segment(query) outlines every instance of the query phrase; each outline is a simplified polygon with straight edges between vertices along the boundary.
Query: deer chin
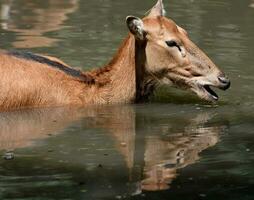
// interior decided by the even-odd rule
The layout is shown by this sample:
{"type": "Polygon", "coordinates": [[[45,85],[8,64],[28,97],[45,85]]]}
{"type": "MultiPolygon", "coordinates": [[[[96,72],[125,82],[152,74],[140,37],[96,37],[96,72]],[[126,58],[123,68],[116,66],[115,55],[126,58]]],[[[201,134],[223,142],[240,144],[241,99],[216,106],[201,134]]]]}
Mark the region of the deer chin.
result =
{"type": "Polygon", "coordinates": [[[171,72],[168,76],[161,79],[161,83],[162,83],[165,85],[171,86],[182,90],[187,90],[191,91],[196,94],[199,98],[205,100],[209,102],[214,102],[218,101],[219,98],[217,94],[210,88],[213,85],[208,85],[206,84],[202,85],[201,83],[197,83],[197,81],[189,81],[184,77],[178,75],[180,74],[174,74],[173,76],[171,72]]]}
{"type": "Polygon", "coordinates": [[[218,101],[219,97],[211,88],[211,86],[213,87],[217,87],[217,86],[209,85],[201,85],[200,84],[196,85],[197,86],[191,88],[192,91],[196,94],[197,94],[198,97],[202,99],[210,102],[214,102],[218,101]]]}
{"type": "Polygon", "coordinates": [[[218,101],[219,100],[219,96],[216,93],[211,87],[217,88],[223,90],[225,90],[229,88],[230,86],[230,84],[223,86],[215,84],[209,83],[208,81],[200,80],[190,80],[186,79],[186,77],[179,76],[179,74],[174,74],[170,73],[169,75],[162,79],[161,79],[164,84],[178,88],[183,90],[187,90],[191,91],[197,95],[200,99],[213,103],[218,101]]]}

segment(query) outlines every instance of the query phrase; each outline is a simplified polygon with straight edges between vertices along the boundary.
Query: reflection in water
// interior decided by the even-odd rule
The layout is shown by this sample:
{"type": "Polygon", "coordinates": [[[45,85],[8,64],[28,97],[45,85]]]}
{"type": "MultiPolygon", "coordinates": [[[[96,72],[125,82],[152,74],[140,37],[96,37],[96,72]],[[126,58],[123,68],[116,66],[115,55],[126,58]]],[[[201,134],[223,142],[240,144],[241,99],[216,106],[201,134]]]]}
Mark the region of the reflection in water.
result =
{"type": "MultiPolygon", "coordinates": [[[[222,98],[227,100],[216,109],[212,109],[217,115],[212,117],[213,112],[192,110],[193,103],[189,95],[176,99],[167,94],[166,101],[174,102],[174,106],[156,105],[128,107],[91,108],[86,110],[72,109],[63,109],[24,111],[0,114],[0,156],[7,151],[14,151],[14,160],[8,161],[0,158],[0,199],[114,199],[123,194],[138,194],[144,190],[162,190],[171,187],[167,192],[144,192],[146,196],[132,197],[137,199],[253,199],[254,162],[253,127],[253,68],[253,38],[254,0],[234,1],[230,0],[216,1],[181,1],[173,0],[164,2],[169,11],[168,15],[188,30],[190,37],[206,50],[216,63],[227,71],[234,84],[230,93],[222,98]],[[225,135],[219,145],[204,153],[205,149],[214,145],[219,139],[224,127],[229,127],[225,121],[230,121],[229,134],[225,135]],[[203,159],[197,163],[200,153],[203,159]]],[[[50,46],[55,40],[48,34],[50,39],[45,36],[47,32],[61,29],[57,34],[66,39],[64,44],[57,43],[56,47],[43,50],[45,52],[57,52],[58,56],[67,58],[67,62],[77,61],[73,66],[97,66],[105,62],[112,54],[126,32],[123,21],[128,14],[144,15],[144,9],[153,5],[154,0],[140,1],[118,1],[108,0],[102,1],[44,0],[0,0],[1,26],[6,34],[2,44],[9,44],[15,41],[14,46],[21,47],[39,47],[50,46]],[[80,29],[70,38],[67,30],[62,29],[67,23],[68,16],[75,31],[80,29]],[[54,10],[58,8],[62,16],[55,16],[54,10]],[[52,16],[48,22],[44,16],[52,16]],[[55,3],[66,5],[57,7],[55,3]],[[30,2],[25,7],[23,2],[30,2]],[[11,34],[12,30],[18,34],[11,34]]]]}
{"type": "Polygon", "coordinates": [[[7,30],[8,29],[8,25],[7,21],[9,20],[10,16],[10,10],[12,1],[11,0],[7,0],[3,2],[1,6],[1,21],[2,19],[1,25],[4,30],[7,30]]]}
{"type": "Polygon", "coordinates": [[[252,8],[254,8],[254,1],[252,0],[252,1],[249,6],[252,8]]]}
{"type": "Polygon", "coordinates": [[[68,14],[72,13],[76,11],[78,7],[78,0],[70,0],[66,1],[58,0],[46,0],[40,3],[40,5],[37,1],[29,0],[18,0],[20,1],[12,0],[5,0],[1,5],[1,25],[3,30],[12,31],[18,33],[16,40],[13,44],[13,47],[18,48],[25,48],[46,47],[53,46],[51,45],[57,41],[57,39],[49,38],[43,35],[46,33],[58,30],[64,28],[63,22],[68,18],[68,14]]]}
{"type": "Polygon", "coordinates": [[[3,149],[7,151],[10,151],[14,149],[30,146],[32,144],[33,140],[46,138],[50,134],[54,134],[55,132],[65,128],[67,124],[74,121],[78,116],[78,112],[72,112],[72,109],[46,109],[42,110],[38,109],[38,110],[12,112],[0,113],[0,149],[3,149]]]}
{"type": "MultiPolygon", "coordinates": [[[[155,191],[168,189],[170,185],[177,175],[177,170],[194,163],[199,159],[199,154],[204,150],[214,145],[218,142],[220,133],[222,132],[225,126],[208,124],[212,118],[213,114],[209,112],[198,112],[194,118],[193,113],[188,117],[181,115],[177,121],[177,116],[168,117],[166,122],[158,123],[159,117],[150,115],[140,114],[140,108],[136,108],[132,106],[111,106],[109,107],[100,107],[80,109],[70,108],[42,109],[26,111],[20,111],[0,114],[0,149],[7,151],[26,151],[26,155],[24,158],[20,155],[10,163],[15,163],[13,168],[7,167],[9,172],[11,170],[15,177],[20,177],[19,173],[23,174],[21,180],[21,184],[24,177],[24,168],[31,173],[30,178],[24,180],[33,182],[33,177],[37,177],[36,173],[36,169],[41,168],[44,174],[50,173],[49,166],[45,167],[43,165],[58,166],[56,173],[67,167],[67,172],[63,172],[64,179],[71,181],[75,176],[87,178],[91,176],[93,180],[87,185],[97,182],[99,189],[101,177],[94,176],[99,173],[110,189],[110,181],[117,181],[118,188],[120,184],[118,179],[122,179],[123,169],[127,170],[128,180],[122,180],[130,183],[132,190],[127,189],[125,183],[122,184],[125,191],[128,190],[127,194],[138,194],[144,191],[155,191]],[[43,146],[35,145],[34,141],[40,139],[46,139],[48,147],[48,149],[55,149],[55,153],[41,156],[36,156],[35,152],[44,152],[43,146]],[[125,167],[121,168],[121,161],[115,156],[119,154],[122,157],[125,167]],[[33,160],[26,161],[27,154],[33,157],[33,160]],[[15,166],[17,165],[23,166],[20,172],[15,166]],[[156,121],[156,128],[151,124],[151,122],[156,121]],[[59,159],[64,166],[59,167],[59,159]],[[77,172],[75,168],[81,168],[81,172],[77,172]],[[50,144],[53,136],[54,143],[50,144]],[[41,165],[37,166],[37,163],[44,163],[41,165]],[[101,152],[105,153],[101,158],[101,152]],[[98,169],[105,170],[99,172],[98,169]],[[110,170],[113,170],[113,176],[110,170]],[[69,174],[66,178],[66,173],[69,174]],[[80,132],[81,134],[74,134],[80,132]]],[[[7,165],[11,162],[1,160],[0,165],[3,166],[7,165]]],[[[16,182],[12,189],[23,190],[22,188],[17,189],[18,185],[16,182]]],[[[3,188],[8,177],[4,176],[5,181],[0,184],[3,188]]],[[[6,172],[0,167],[0,176],[6,172]]],[[[12,179],[10,178],[6,184],[9,186],[12,179]]],[[[48,182],[53,181],[51,176],[48,182]]],[[[43,175],[43,180],[48,178],[43,175]]]]}
{"type": "Polygon", "coordinates": [[[177,169],[185,167],[196,162],[199,158],[199,153],[208,148],[215,145],[218,141],[219,137],[219,133],[222,131],[222,127],[212,126],[206,126],[206,124],[212,117],[209,115],[212,113],[201,113],[189,122],[189,125],[186,126],[182,132],[172,133],[167,137],[163,139],[159,136],[154,136],[146,138],[146,149],[144,158],[145,160],[145,164],[144,173],[147,178],[141,182],[141,188],[144,190],[155,191],[160,190],[164,190],[169,188],[171,182],[176,178],[177,174],[177,169]]]}

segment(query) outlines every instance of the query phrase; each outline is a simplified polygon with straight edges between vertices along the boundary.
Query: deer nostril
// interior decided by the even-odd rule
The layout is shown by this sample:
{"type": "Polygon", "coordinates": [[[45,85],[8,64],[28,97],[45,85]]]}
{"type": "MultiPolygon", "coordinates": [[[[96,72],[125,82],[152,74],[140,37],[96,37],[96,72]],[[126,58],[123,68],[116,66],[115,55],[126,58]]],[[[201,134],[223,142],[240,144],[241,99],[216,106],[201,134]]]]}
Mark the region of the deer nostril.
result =
{"type": "Polygon", "coordinates": [[[227,77],[223,76],[219,76],[218,79],[223,85],[222,88],[223,89],[225,90],[229,88],[231,84],[229,79],[227,77]]]}

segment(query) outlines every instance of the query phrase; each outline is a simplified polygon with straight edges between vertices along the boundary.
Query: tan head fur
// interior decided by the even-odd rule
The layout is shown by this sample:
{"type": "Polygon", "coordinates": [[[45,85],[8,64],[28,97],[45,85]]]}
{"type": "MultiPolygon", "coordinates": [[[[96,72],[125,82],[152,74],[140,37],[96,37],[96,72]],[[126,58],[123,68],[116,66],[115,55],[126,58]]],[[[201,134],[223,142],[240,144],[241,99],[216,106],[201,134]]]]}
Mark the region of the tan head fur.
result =
{"type": "Polygon", "coordinates": [[[127,16],[127,25],[130,31],[135,37],[137,42],[145,43],[145,73],[150,74],[149,78],[156,79],[158,83],[169,84],[181,88],[190,90],[197,94],[199,97],[208,101],[214,101],[218,100],[217,94],[211,90],[210,86],[211,86],[225,90],[230,87],[230,81],[224,74],[208,57],[205,53],[201,50],[190,40],[186,31],[175,23],[173,20],[169,19],[164,16],[165,12],[162,0],[159,0],[155,6],[151,10],[148,16],[143,19],[132,16],[127,16]]]}

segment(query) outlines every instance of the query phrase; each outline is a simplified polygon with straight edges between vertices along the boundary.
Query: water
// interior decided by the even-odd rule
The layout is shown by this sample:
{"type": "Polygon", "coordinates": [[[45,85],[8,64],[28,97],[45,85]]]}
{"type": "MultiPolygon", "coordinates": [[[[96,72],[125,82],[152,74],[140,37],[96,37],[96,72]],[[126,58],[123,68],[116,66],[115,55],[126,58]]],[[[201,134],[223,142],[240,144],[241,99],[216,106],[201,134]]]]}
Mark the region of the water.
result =
{"type": "MultiPolygon", "coordinates": [[[[216,105],[207,105],[189,93],[167,88],[160,89],[152,103],[139,105],[111,106],[98,106],[86,108],[58,108],[26,110],[0,114],[0,199],[161,199],[241,199],[246,200],[254,198],[254,142],[254,89],[253,85],[254,63],[254,15],[253,0],[210,0],[197,1],[193,0],[183,1],[172,0],[165,2],[168,16],[187,29],[191,38],[228,74],[232,82],[232,88],[226,92],[218,91],[222,100],[216,105]]],[[[153,0],[141,1],[118,1],[108,0],[86,1],[70,0],[66,1],[54,0],[39,1],[31,0],[1,0],[0,4],[1,8],[1,49],[21,49],[55,56],[60,58],[71,65],[86,69],[106,63],[115,52],[127,32],[124,19],[129,14],[141,16],[154,4],[153,0]]]]}

